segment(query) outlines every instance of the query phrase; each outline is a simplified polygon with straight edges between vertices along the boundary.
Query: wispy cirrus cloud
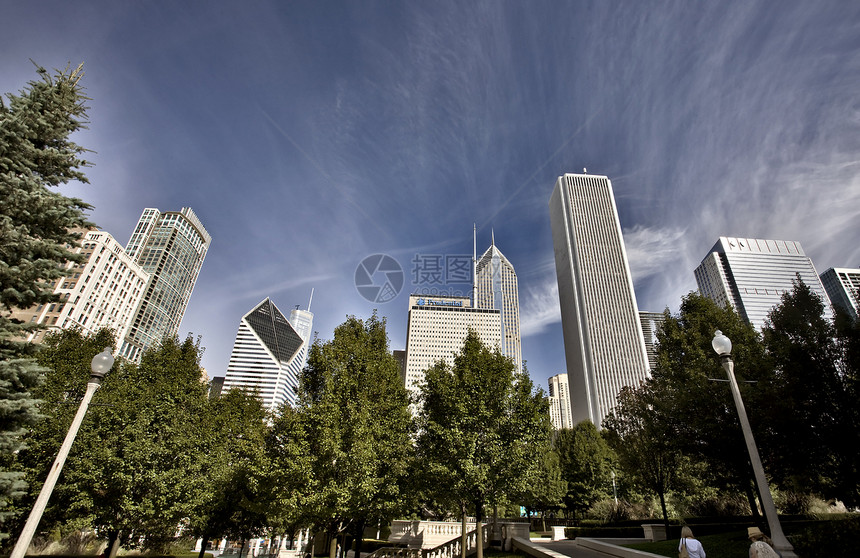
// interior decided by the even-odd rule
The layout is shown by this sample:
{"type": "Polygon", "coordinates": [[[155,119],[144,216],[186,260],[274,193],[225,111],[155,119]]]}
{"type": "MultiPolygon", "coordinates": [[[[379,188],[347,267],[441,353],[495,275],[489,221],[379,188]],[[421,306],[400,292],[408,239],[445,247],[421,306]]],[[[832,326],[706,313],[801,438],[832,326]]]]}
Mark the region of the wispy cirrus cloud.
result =
{"type": "Polygon", "coordinates": [[[558,287],[554,269],[550,274],[546,274],[543,280],[535,285],[534,281],[521,290],[520,303],[520,323],[521,337],[525,338],[542,333],[552,325],[561,322],[561,315],[558,296],[558,287]]]}

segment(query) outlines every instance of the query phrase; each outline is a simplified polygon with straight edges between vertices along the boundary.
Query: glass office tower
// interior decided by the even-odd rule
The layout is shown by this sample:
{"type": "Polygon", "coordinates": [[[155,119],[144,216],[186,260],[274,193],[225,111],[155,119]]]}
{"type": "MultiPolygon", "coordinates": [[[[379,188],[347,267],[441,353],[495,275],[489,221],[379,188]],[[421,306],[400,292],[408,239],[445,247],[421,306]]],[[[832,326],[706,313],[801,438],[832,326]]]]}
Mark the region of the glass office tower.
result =
{"type": "Polygon", "coordinates": [[[126,248],[126,253],[138,263],[150,276],[142,299],[120,348],[120,355],[137,363],[145,350],[161,341],[164,337],[177,334],[211,241],[210,236],[190,207],[177,212],[161,212],[153,208],[145,208],[126,248]]]}

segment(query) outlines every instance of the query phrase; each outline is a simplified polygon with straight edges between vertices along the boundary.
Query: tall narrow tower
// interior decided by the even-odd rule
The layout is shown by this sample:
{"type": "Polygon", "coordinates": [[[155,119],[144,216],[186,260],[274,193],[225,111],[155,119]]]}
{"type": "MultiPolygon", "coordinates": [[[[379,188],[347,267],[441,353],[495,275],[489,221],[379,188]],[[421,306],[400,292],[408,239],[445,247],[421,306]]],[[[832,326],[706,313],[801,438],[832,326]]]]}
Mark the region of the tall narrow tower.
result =
{"type": "Polygon", "coordinates": [[[120,354],[137,363],[145,350],[161,341],[165,336],[176,335],[183,317],[211,241],[211,237],[191,208],[185,207],[179,212],[160,212],[152,207],[144,210],[126,248],[126,253],[150,275],[144,294],[120,348],[120,354]]]}
{"type": "Polygon", "coordinates": [[[599,428],[605,415],[615,406],[618,393],[625,386],[636,386],[648,377],[648,361],[633,286],[611,183],[607,176],[566,174],[558,179],[549,203],[562,321],[563,334],[574,423],[589,419],[599,428]]]}
{"type": "Polygon", "coordinates": [[[501,311],[502,335],[502,352],[516,363],[518,372],[522,368],[517,276],[513,266],[495,245],[493,233],[490,247],[486,251],[477,261],[475,275],[475,307],[483,309],[494,309],[501,311]]]}

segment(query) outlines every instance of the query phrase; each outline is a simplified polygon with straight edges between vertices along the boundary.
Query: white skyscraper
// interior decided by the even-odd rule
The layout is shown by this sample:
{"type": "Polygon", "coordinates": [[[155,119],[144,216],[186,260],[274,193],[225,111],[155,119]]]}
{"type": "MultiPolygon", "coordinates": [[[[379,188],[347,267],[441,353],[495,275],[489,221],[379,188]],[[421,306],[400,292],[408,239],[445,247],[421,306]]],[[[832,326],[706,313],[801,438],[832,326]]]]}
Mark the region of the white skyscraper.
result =
{"type": "Polygon", "coordinates": [[[572,428],[574,425],[571,415],[571,407],[569,383],[567,374],[559,374],[549,378],[548,383],[548,388],[550,408],[550,418],[554,429],[572,428]]]}
{"type": "Polygon", "coordinates": [[[843,308],[849,315],[856,319],[860,316],[860,268],[830,268],[820,275],[820,279],[832,305],[843,308]]]}
{"type": "Polygon", "coordinates": [[[665,315],[662,313],[640,311],[639,314],[650,370],[654,370],[656,365],[657,351],[657,334],[665,320],[665,315]]]}
{"type": "Polygon", "coordinates": [[[558,179],[549,203],[565,349],[574,424],[588,419],[599,427],[606,414],[615,406],[618,393],[625,386],[637,386],[648,377],[648,363],[634,290],[611,184],[607,176],[566,174],[558,179]]]}
{"type": "Polygon", "coordinates": [[[502,346],[503,354],[513,359],[518,371],[522,368],[518,291],[517,276],[513,266],[495,245],[494,234],[491,245],[477,261],[476,268],[476,296],[475,307],[485,309],[496,309],[501,311],[502,335],[503,342],[502,346]]]}
{"type": "Polygon", "coordinates": [[[135,311],[142,299],[150,275],[129,256],[118,242],[108,232],[93,230],[84,233],[79,247],[72,250],[87,257],[87,261],[80,264],[69,262],[66,266],[68,274],[55,282],[54,292],[62,298],[60,302],[42,305],[23,311],[14,311],[15,317],[23,321],[44,324],[49,329],[36,331],[27,338],[31,341],[40,342],[48,331],[76,327],[89,335],[105,327],[114,330],[118,344],[122,341],[130,326],[135,311]]]}
{"type": "Polygon", "coordinates": [[[178,212],[161,212],[152,207],[144,210],[125,250],[151,277],[131,324],[120,346],[120,355],[138,363],[146,349],[160,342],[164,337],[177,334],[210,243],[211,237],[191,208],[187,207],[178,212]]]}
{"type": "Polygon", "coordinates": [[[313,318],[312,312],[295,309],[291,313],[291,321],[287,319],[267,297],[241,319],[225,377],[222,391],[236,388],[254,391],[266,407],[274,411],[284,404],[296,405],[299,374],[306,363],[313,318]]]}
{"type": "Polygon", "coordinates": [[[474,330],[485,345],[491,348],[501,348],[501,332],[502,328],[500,310],[494,309],[472,308],[468,297],[409,295],[409,315],[406,348],[405,386],[412,395],[418,392],[423,381],[425,371],[440,360],[453,364],[453,357],[462,350],[464,341],[470,328],[474,330]]]}
{"type": "MultiPolygon", "coordinates": [[[[721,237],[694,272],[700,293],[721,305],[729,304],[748,322],[759,330],[763,327],[768,314],[780,301],[783,293],[791,290],[798,277],[826,302],[828,299],[811,259],[805,255],[799,242],[792,241],[721,237]]],[[[825,313],[829,319],[832,315],[829,305],[825,304],[825,313]]]]}

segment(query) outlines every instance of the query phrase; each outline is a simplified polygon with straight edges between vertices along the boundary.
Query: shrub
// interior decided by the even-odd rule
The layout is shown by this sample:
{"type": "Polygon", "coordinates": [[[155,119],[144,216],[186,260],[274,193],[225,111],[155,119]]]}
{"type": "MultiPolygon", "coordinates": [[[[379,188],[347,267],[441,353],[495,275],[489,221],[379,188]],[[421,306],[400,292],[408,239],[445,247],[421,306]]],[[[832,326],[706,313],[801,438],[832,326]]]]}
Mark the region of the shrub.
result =
{"type": "Polygon", "coordinates": [[[826,521],[820,521],[792,535],[790,539],[797,554],[806,558],[821,558],[845,555],[846,549],[855,549],[860,548],[860,517],[853,517],[849,519],[826,521]]]}

